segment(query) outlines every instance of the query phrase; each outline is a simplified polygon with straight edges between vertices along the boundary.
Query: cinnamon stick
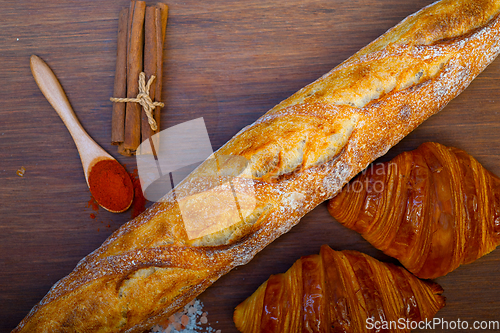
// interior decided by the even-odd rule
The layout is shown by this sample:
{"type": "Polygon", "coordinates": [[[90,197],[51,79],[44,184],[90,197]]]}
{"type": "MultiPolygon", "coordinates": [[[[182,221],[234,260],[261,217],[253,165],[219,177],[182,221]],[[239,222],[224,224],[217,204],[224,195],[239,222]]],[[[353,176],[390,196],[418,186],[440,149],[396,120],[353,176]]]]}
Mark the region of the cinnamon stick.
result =
{"type": "MultiPolygon", "coordinates": [[[[156,40],[157,36],[156,31],[157,27],[155,22],[157,15],[160,15],[160,9],[155,7],[147,7],[145,17],[145,27],[144,50],[144,71],[146,75],[146,82],[153,74],[156,78],[154,84],[151,85],[149,93],[151,100],[155,101],[156,82],[161,81],[161,77],[157,76],[157,45],[156,40]]],[[[144,141],[150,138],[154,134],[149,123],[146,113],[142,109],[141,116],[141,135],[142,137],[141,141],[144,141]]]]}
{"type": "MultiPolygon", "coordinates": [[[[127,42],[128,32],[129,8],[123,8],[120,12],[119,16],[117,46],[117,55],[115,75],[113,96],[121,98],[127,96],[127,42]]],[[[125,123],[125,103],[113,103],[112,116],[112,123],[111,144],[118,145],[124,141],[125,123]]]]}
{"type": "MultiPolygon", "coordinates": [[[[155,95],[157,101],[162,101],[162,93],[163,71],[163,53],[164,43],[166,32],[166,28],[168,16],[168,6],[163,3],[157,3],[156,7],[161,11],[156,15],[155,21],[156,29],[156,44],[157,58],[156,56],[157,64],[157,69],[156,70],[158,78],[155,83],[155,95]]],[[[157,124],[158,130],[160,129],[160,121],[161,107],[155,107],[154,117],[157,124]]]]}
{"type": "MultiPolygon", "coordinates": [[[[129,13],[129,30],[127,62],[127,98],[135,98],[138,93],[138,80],[139,74],[142,70],[143,66],[144,28],[145,11],[146,7],[145,1],[131,1],[129,13]]],[[[140,144],[140,131],[141,107],[138,103],[126,102],[124,149],[133,153],[140,144]]]]}

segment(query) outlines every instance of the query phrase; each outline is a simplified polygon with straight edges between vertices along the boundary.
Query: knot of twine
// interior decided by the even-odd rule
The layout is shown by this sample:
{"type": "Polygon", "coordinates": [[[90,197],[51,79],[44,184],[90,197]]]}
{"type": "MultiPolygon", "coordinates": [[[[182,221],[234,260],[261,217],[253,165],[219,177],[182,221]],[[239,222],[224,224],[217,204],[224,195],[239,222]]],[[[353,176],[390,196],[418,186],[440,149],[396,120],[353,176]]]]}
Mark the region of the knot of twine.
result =
{"type": "Polygon", "coordinates": [[[149,94],[150,87],[155,78],[153,74],[146,84],[145,79],[145,73],[141,72],[139,75],[139,91],[138,95],[134,98],[121,98],[111,97],[109,101],[116,102],[132,102],[139,103],[143,108],[145,112],[148,119],[148,123],[153,131],[157,131],[157,125],[152,113],[157,106],[162,107],[165,105],[161,102],[153,102],[149,94]]]}

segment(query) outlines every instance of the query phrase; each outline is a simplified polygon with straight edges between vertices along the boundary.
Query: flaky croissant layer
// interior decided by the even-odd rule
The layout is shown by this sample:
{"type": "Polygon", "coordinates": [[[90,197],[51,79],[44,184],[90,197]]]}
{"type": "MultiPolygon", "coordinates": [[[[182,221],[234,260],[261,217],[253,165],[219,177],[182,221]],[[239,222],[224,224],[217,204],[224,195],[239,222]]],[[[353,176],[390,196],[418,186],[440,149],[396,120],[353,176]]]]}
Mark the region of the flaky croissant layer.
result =
{"type": "Polygon", "coordinates": [[[354,251],[335,251],[326,245],[321,248],[320,254],[301,257],[286,273],[271,276],[256,292],[237,307],[234,314],[234,320],[238,329],[243,333],[260,332],[368,332],[376,323],[389,322],[395,323],[392,332],[410,332],[410,326],[402,323],[417,322],[432,318],[445,303],[441,287],[434,283],[420,280],[404,269],[391,264],[383,263],[367,255],[354,251]]]}
{"type": "Polygon", "coordinates": [[[358,232],[374,246],[400,261],[410,271],[422,278],[435,278],[449,273],[462,264],[469,263],[490,252],[500,243],[500,179],[482,167],[479,162],[462,150],[445,146],[435,143],[424,143],[414,151],[402,153],[388,163],[375,164],[346,186],[343,191],[329,202],[328,207],[331,214],[345,226],[358,232]]]}

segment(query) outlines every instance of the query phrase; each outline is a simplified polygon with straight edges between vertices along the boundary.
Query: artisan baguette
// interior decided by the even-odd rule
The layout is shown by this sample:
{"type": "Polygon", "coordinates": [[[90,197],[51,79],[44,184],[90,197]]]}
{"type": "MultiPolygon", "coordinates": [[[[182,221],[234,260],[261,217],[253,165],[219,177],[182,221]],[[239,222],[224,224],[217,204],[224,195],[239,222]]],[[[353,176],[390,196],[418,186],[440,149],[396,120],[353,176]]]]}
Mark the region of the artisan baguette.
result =
{"type": "MultiPolygon", "coordinates": [[[[56,283],[13,332],[141,332],[171,314],[198,295],[220,277],[235,267],[246,263],[260,250],[291,228],[308,212],[322,202],[334,196],[349,180],[429,117],[440,110],[466,87],[498,54],[500,47],[500,1],[444,0],[427,7],[409,17],[325,75],[288,98],[239,133],[217,151],[216,157],[244,157],[248,162],[244,172],[234,180],[238,198],[253,197],[256,205],[244,212],[244,220],[193,240],[188,237],[176,195],[183,192],[186,208],[199,215],[201,220],[209,215],[202,204],[212,199],[210,195],[216,176],[210,173],[209,161],[203,164],[161,202],[154,205],[139,217],[127,223],[114,233],[97,249],[79,262],[74,271],[56,283]]],[[[226,158],[219,171],[223,173],[237,168],[238,159],[226,158]]],[[[228,221],[237,218],[223,208],[212,212],[218,219],[228,221]]]]}

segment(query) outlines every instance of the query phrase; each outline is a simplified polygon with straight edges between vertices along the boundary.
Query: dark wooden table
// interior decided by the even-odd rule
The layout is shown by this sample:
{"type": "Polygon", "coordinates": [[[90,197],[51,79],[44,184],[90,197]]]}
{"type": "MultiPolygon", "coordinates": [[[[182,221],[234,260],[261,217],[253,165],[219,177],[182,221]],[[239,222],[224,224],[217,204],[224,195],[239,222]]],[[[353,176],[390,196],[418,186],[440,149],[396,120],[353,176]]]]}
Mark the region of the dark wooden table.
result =
{"type": "MultiPolygon", "coordinates": [[[[131,172],[136,166],[135,158],[119,156],[110,144],[111,97],[113,88],[118,12],[129,4],[127,0],[97,1],[55,1],[8,0],[2,2],[2,18],[0,27],[0,332],[10,332],[55,282],[70,272],[79,260],[97,247],[115,230],[130,218],[130,213],[112,214],[101,209],[91,218],[92,209],[86,206],[90,198],[77,151],[66,128],[37,88],[29,70],[29,56],[36,53],[50,65],[60,80],[83,126],[102,147],[119,159],[131,172]],[[23,166],[26,170],[24,177],[17,176],[16,171],[23,166]]],[[[164,59],[166,71],[163,94],[166,105],[162,115],[162,127],[166,128],[201,116],[205,119],[213,148],[217,149],[237,132],[286,97],[325,73],[408,15],[429,4],[431,0],[376,0],[226,1],[221,0],[206,2],[168,0],[170,8],[164,59]]],[[[269,275],[286,271],[299,256],[318,252],[323,243],[335,249],[356,249],[382,260],[391,260],[365,242],[359,235],[344,228],[331,218],[323,204],[310,213],[290,232],[280,238],[259,254],[248,265],[236,269],[222,278],[200,296],[212,327],[227,332],[235,332],[232,316],[233,308],[251,294],[269,275]]],[[[439,114],[428,120],[381,159],[386,160],[403,151],[413,149],[425,141],[434,141],[464,149],[475,157],[489,170],[500,175],[500,60],[496,60],[471,85],[464,93],[454,100],[439,114]]],[[[500,320],[500,250],[437,280],[444,287],[447,305],[437,316],[446,320],[500,320]]]]}

